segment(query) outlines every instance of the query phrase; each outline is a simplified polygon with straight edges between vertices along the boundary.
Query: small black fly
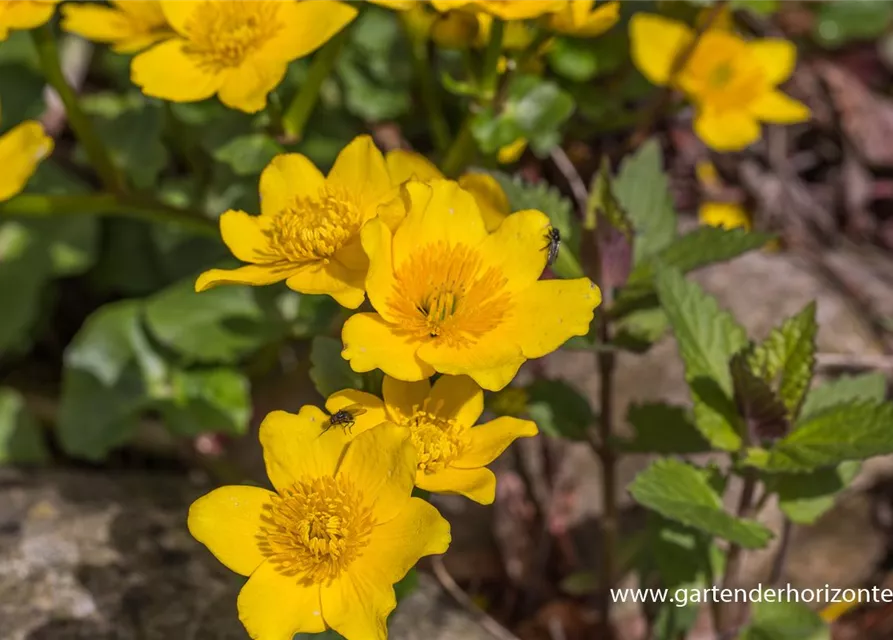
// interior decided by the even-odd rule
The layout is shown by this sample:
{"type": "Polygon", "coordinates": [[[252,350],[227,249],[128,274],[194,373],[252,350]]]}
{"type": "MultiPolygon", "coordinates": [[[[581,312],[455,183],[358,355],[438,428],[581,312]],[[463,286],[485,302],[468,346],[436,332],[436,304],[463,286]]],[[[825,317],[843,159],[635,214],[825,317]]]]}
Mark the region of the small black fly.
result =
{"type": "Polygon", "coordinates": [[[328,425],[323,428],[323,433],[332,427],[339,426],[344,428],[348,433],[354,425],[356,417],[367,412],[360,404],[353,404],[342,409],[332,414],[328,422],[328,425]]]}
{"type": "Polygon", "coordinates": [[[546,265],[550,267],[555,261],[558,255],[561,243],[561,236],[559,230],[554,227],[550,227],[544,236],[547,241],[547,245],[542,248],[547,251],[547,261],[546,265]]]}

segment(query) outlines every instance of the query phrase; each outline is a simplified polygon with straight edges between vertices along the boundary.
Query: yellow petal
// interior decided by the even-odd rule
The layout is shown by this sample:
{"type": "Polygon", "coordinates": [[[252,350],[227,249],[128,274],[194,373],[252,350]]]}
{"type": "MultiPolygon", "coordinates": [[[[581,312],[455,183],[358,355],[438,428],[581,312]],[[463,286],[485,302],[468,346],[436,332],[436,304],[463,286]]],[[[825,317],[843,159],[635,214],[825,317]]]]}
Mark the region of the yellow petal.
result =
{"type": "Polygon", "coordinates": [[[450,525],[434,506],[419,498],[411,498],[406,507],[395,517],[389,521],[375,527],[368,547],[352,569],[352,573],[384,576],[389,583],[399,581],[423,557],[446,552],[451,540],[450,525]]]}
{"type": "Polygon", "coordinates": [[[347,3],[328,0],[315,0],[311,2],[277,2],[279,9],[275,18],[280,27],[275,36],[264,44],[264,55],[268,57],[272,56],[283,61],[289,61],[308,55],[324,44],[340,31],[356,17],[358,11],[347,3]]]}
{"type": "Polygon", "coordinates": [[[51,18],[58,0],[32,0],[13,3],[4,1],[0,10],[0,42],[7,38],[10,29],[23,30],[32,29],[44,24],[51,18]]]}
{"type": "Polygon", "coordinates": [[[113,42],[125,35],[130,35],[131,26],[126,17],[121,11],[100,5],[74,4],[66,4],[61,7],[62,19],[62,28],[66,31],[90,40],[101,42],[113,42]]]}
{"type": "Polygon", "coordinates": [[[484,406],[483,390],[468,376],[450,376],[446,375],[440,377],[434,384],[430,394],[430,399],[438,415],[455,420],[459,424],[469,427],[475,423],[483,412],[484,406]]]}
{"type": "Polygon", "coordinates": [[[501,186],[492,176],[480,173],[467,173],[459,178],[458,183],[461,188],[469,192],[476,200],[487,231],[492,232],[499,227],[507,215],[511,212],[508,198],[501,186]]]}
{"type": "Polygon", "coordinates": [[[296,197],[317,197],[320,191],[325,186],[325,179],[322,174],[308,158],[300,154],[281,154],[274,157],[270,163],[263,171],[260,178],[260,194],[261,210],[263,215],[275,215],[289,207],[296,197]]]}
{"type": "Polygon", "coordinates": [[[778,90],[765,93],[749,105],[749,111],[756,118],[762,121],[779,124],[790,124],[807,121],[812,116],[809,108],[801,102],[789,97],[778,90]]]}
{"type": "Polygon", "coordinates": [[[526,358],[539,358],[557,349],[572,336],[582,336],[588,334],[595,307],[601,302],[600,289],[586,278],[569,280],[553,280],[539,281],[521,293],[517,293],[512,325],[506,327],[504,338],[518,343],[526,358]]]}
{"type": "Polygon", "coordinates": [[[424,181],[443,179],[444,177],[437,167],[421,154],[401,149],[388,151],[385,157],[387,168],[393,184],[398,186],[410,180],[424,181]]]}
{"type": "Polygon", "coordinates": [[[200,274],[195,283],[195,291],[199,293],[220,285],[239,284],[258,286],[273,284],[287,279],[302,267],[291,264],[267,264],[265,265],[247,265],[234,269],[211,269],[200,274]]]}
{"type": "Polygon", "coordinates": [[[276,410],[265,417],[260,428],[259,437],[263,450],[267,473],[278,492],[302,480],[333,476],[348,440],[344,430],[328,428],[329,416],[315,406],[302,406],[298,415],[276,410]]]}
{"type": "Polygon", "coordinates": [[[360,572],[353,566],[348,572],[331,583],[321,587],[321,600],[325,624],[348,640],[387,640],[387,618],[396,606],[396,599],[392,583],[387,580],[385,576],[375,572],[360,572]]]}
{"type": "Polygon", "coordinates": [[[426,379],[414,382],[406,382],[398,380],[389,376],[385,376],[383,381],[382,392],[387,412],[391,420],[399,424],[404,422],[411,418],[418,408],[423,405],[431,390],[430,381],[426,379]]]}
{"type": "Polygon", "coordinates": [[[54,147],[53,140],[45,134],[41,125],[34,121],[26,121],[16,126],[0,137],[0,201],[7,200],[21,191],[35,171],[38,164],[51,153],[54,147]]]}
{"type": "Polygon", "coordinates": [[[160,3],[158,0],[111,0],[111,4],[124,13],[128,15],[134,20],[146,24],[166,25],[167,21],[160,3]]]}
{"type": "Polygon", "coordinates": [[[579,37],[594,37],[600,35],[615,25],[619,21],[620,2],[608,2],[592,10],[593,0],[571,0],[563,10],[553,15],[548,26],[557,31],[579,37]]]}
{"type": "Polygon", "coordinates": [[[257,263],[268,263],[276,257],[271,252],[268,233],[268,219],[250,215],[243,211],[229,210],[222,214],[219,219],[221,235],[224,242],[235,257],[244,262],[257,263]]]}
{"type": "Polygon", "coordinates": [[[635,13],[630,20],[631,53],[637,68],[654,84],[663,85],[667,84],[674,59],[690,42],[693,34],[689,28],[680,22],[649,13],[635,13]]]}
{"type": "Polygon", "coordinates": [[[325,406],[327,411],[332,414],[352,405],[360,405],[366,412],[354,416],[355,423],[350,428],[350,435],[355,436],[382,423],[387,420],[384,404],[381,399],[371,394],[352,389],[346,389],[334,393],[327,398],[325,406]]]}
{"type": "Polygon", "coordinates": [[[365,503],[373,505],[373,517],[377,523],[383,523],[392,519],[408,506],[416,473],[417,455],[408,430],[390,423],[383,423],[356,436],[350,444],[337,470],[338,477],[347,477],[363,495],[365,503]]]}
{"type": "Polygon", "coordinates": [[[392,237],[390,229],[381,219],[373,219],[366,224],[361,231],[361,239],[363,248],[369,259],[369,266],[366,277],[365,284],[366,291],[373,306],[387,322],[397,322],[399,318],[390,313],[390,307],[387,303],[393,292],[395,281],[393,272],[392,255],[392,237]]]}
{"type": "Polygon", "coordinates": [[[509,384],[516,376],[520,368],[526,360],[522,354],[501,365],[494,367],[476,369],[470,375],[479,385],[485,389],[493,391],[499,391],[509,384]]]}
{"type": "Polygon", "coordinates": [[[186,102],[203,100],[212,96],[218,91],[225,78],[225,74],[212,72],[201,66],[196,58],[186,53],[188,44],[184,39],[174,38],[157,45],[135,57],[131,65],[131,79],[146,95],[176,102],[186,102]]]}
{"type": "Polygon", "coordinates": [[[322,633],[325,629],[321,607],[320,589],[318,585],[304,586],[299,583],[294,576],[287,576],[278,572],[272,563],[266,561],[251,576],[240,592],[237,602],[239,618],[251,637],[260,640],[291,640],[296,633],[322,633]]]}
{"type": "Polygon", "coordinates": [[[527,147],[528,143],[527,138],[521,137],[514,141],[500,148],[497,154],[497,161],[501,164],[512,164],[520,159],[527,147]]]}
{"type": "Polygon", "coordinates": [[[461,457],[453,462],[455,468],[472,469],[487,465],[494,461],[514,440],[520,437],[531,437],[537,435],[538,431],[535,423],[531,421],[505,416],[472,428],[469,432],[470,440],[467,450],[461,457]]]}
{"type": "Polygon", "coordinates": [[[756,62],[762,69],[768,83],[774,86],[784,82],[793,72],[796,62],[796,48],[794,44],[786,40],[780,39],[762,39],[746,43],[748,57],[756,62]]]}
{"type": "Polygon", "coordinates": [[[417,353],[419,358],[440,373],[455,375],[467,375],[476,381],[481,387],[493,391],[499,390],[511,381],[524,359],[519,346],[513,339],[505,339],[500,328],[490,334],[498,334],[479,339],[471,345],[458,347],[436,342],[429,342],[421,345],[417,353]]]}
{"type": "Polygon", "coordinates": [[[247,486],[226,486],[217,489],[196,500],[189,509],[187,524],[190,534],[209,549],[221,563],[231,570],[244,576],[249,576],[265,561],[258,545],[258,537],[263,524],[262,517],[266,506],[270,504],[274,494],[262,488],[247,486]]]}
{"type": "Polygon", "coordinates": [[[699,222],[704,225],[719,227],[727,229],[742,228],[749,230],[751,225],[749,216],[745,210],[738,204],[723,202],[705,202],[700,207],[698,212],[699,222]]]}
{"type": "Polygon", "coordinates": [[[464,469],[450,467],[433,474],[417,473],[416,485],[421,489],[435,493],[462,495],[480,504],[492,504],[495,498],[496,478],[492,471],[486,468],[464,469]]]}
{"type": "Polygon", "coordinates": [[[482,253],[490,260],[499,267],[508,280],[507,287],[511,290],[525,289],[540,278],[546,266],[549,242],[546,235],[551,225],[549,219],[544,213],[533,210],[527,210],[514,213],[506,217],[502,223],[482,244],[482,253]]]}
{"type": "Polygon", "coordinates": [[[471,194],[463,190],[454,181],[436,180],[426,184],[411,181],[403,187],[408,194],[411,204],[407,216],[394,235],[392,251],[395,270],[412,253],[429,245],[444,242],[453,245],[477,246],[487,235],[477,204],[471,194]]]}
{"type": "Polygon", "coordinates": [[[761,133],[759,124],[753,115],[746,111],[730,111],[719,113],[706,108],[696,114],[694,121],[694,129],[699,138],[708,146],[718,151],[737,151],[745,148],[760,138],[761,133]]]}
{"type": "Polygon", "coordinates": [[[219,91],[219,97],[221,102],[228,107],[248,113],[255,113],[261,110],[266,106],[267,96],[282,80],[285,74],[287,66],[285,62],[267,61],[249,57],[240,66],[225,72],[219,91]]]}
{"type": "Polygon", "coordinates": [[[483,10],[506,21],[522,20],[536,17],[559,10],[566,0],[512,0],[508,1],[500,0],[477,0],[476,5],[483,10]]]}
{"type": "Polygon", "coordinates": [[[356,138],[340,152],[327,178],[327,182],[332,185],[360,195],[362,203],[367,206],[376,205],[387,195],[394,192],[383,156],[369,135],[361,135],[356,138]]]}
{"type": "Polygon", "coordinates": [[[170,26],[180,34],[185,36],[189,33],[187,27],[188,23],[197,9],[206,3],[206,0],[161,0],[161,8],[170,26]]]}
{"type": "Polygon", "coordinates": [[[63,17],[62,29],[93,41],[113,44],[113,50],[122,53],[134,53],[160,40],[173,36],[173,32],[168,30],[164,15],[157,1],[129,0],[114,2],[115,9],[84,4],[64,4],[61,9],[63,17]]]}
{"type": "Polygon", "coordinates": [[[426,379],[434,374],[435,370],[417,357],[418,343],[412,338],[404,334],[396,327],[385,322],[378,313],[358,313],[347,319],[342,330],[343,347],[342,357],[349,361],[352,369],[360,373],[379,368],[386,374],[401,380],[413,381],[426,379]]]}
{"type": "Polygon", "coordinates": [[[307,294],[322,294],[329,295],[341,305],[347,308],[354,309],[361,305],[365,297],[363,286],[365,273],[349,270],[338,262],[331,259],[327,265],[321,261],[315,262],[302,266],[287,279],[286,284],[292,290],[307,294]]]}

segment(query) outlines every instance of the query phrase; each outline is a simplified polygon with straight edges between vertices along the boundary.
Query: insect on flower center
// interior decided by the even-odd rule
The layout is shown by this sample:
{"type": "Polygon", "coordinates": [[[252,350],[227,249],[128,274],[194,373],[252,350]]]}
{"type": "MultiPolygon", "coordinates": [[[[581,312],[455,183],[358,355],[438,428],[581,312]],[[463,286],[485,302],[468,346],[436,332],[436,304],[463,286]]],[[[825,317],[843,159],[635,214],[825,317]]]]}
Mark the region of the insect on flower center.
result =
{"type": "Polygon", "coordinates": [[[276,215],[268,231],[271,245],[277,260],[298,263],[321,260],[326,262],[351,239],[357,235],[363,222],[360,209],[346,191],[326,186],[321,189],[316,198],[298,197],[291,204],[276,215]]]}
{"type": "Polygon", "coordinates": [[[189,42],[184,51],[197,58],[201,67],[213,72],[218,72],[241,65],[248,55],[256,51],[283,27],[277,19],[280,2],[264,0],[229,0],[225,2],[207,0],[196,8],[186,25],[189,42]]]}
{"type": "Polygon", "coordinates": [[[262,516],[263,523],[258,539],[260,551],[283,575],[294,577],[304,586],[327,583],[336,578],[360,556],[368,543],[374,523],[371,510],[363,501],[363,495],[348,479],[340,477],[324,477],[298,483],[276,495],[262,516]]]}
{"type": "Polygon", "coordinates": [[[441,414],[439,406],[431,407],[427,399],[423,405],[414,407],[413,415],[404,423],[410,430],[412,441],[418,455],[418,469],[426,473],[435,473],[444,469],[454,460],[461,457],[468,444],[467,428],[451,418],[446,418],[441,414]]]}
{"type": "Polygon", "coordinates": [[[482,257],[476,249],[463,245],[452,245],[442,241],[419,247],[395,269],[395,293],[388,302],[391,312],[401,317],[401,326],[419,339],[442,341],[453,346],[470,346],[478,338],[498,327],[508,316],[511,301],[510,294],[505,291],[506,278],[498,268],[485,265],[482,257]]]}

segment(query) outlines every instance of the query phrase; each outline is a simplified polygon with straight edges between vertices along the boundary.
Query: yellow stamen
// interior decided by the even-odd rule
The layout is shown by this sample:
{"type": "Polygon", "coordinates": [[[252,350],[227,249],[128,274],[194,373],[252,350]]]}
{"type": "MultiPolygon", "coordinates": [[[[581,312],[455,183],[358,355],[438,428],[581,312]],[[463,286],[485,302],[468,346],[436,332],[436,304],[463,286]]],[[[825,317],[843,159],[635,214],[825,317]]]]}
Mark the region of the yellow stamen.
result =
{"type": "Polygon", "coordinates": [[[493,330],[505,320],[510,306],[510,294],[504,290],[506,278],[497,267],[485,267],[481,256],[476,250],[464,245],[452,246],[443,241],[417,248],[395,271],[395,294],[388,302],[393,313],[401,317],[400,326],[417,338],[440,340],[451,346],[468,346],[477,338],[493,330]]]}
{"type": "Polygon", "coordinates": [[[189,42],[185,49],[186,53],[196,57],[204,70],[216,73],[241,65],[247,56],[273,37],[284,26],[276,20],[279,9],[279,2],[262,0],[229,0],[225,2],[207,0],[195,10],[186,26],[189,42]]]}
{"type": "Polygon", "coordinates": [[[413,407],[413,415],[403,424],[410,429],[412,441],[418,456],[418,469],[426,473],[435,473],[444,469],[454,460],[462,456],[469,443],[468,428],[451,417],[444,416],[442,412],[442,401],[435,406],[431,406],[431,399],[426,399],[423,405],[413,407]]]}
{"type": "Polygon", "coordinates": [[[360,556],[367,545],[374,525],[371,507],[364,505],[362,492],[345,477],[324,477],[298,483],[275,496],[262,517],[264,524],[257,540],[261,553],[270,560],[283,575],[294,577],[305,586],[328,583],[340,575],[360,556]]]}

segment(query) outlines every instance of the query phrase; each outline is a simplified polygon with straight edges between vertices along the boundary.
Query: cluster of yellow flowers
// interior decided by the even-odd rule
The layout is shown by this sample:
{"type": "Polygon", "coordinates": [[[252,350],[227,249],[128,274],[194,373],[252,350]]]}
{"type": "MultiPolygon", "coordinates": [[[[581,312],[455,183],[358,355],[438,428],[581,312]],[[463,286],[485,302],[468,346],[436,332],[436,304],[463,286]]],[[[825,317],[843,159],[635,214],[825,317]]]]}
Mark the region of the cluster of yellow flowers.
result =
{"type": "Polygon", "coordinates": [[[573,336],[586,334],[601,294],[591,280],[539,280],[547,261],[549,219],[538,210],[509,213],[505,195],[490,176],[469,173],[457,182],[446,180],[424,157],[405,151],[380,152],[367,135],[347,145],[326,177],[302,154],[283,154],[273,159],[260,178],[261,215],[229,210],[220,219],[222,237],[235,256],[248,264],[234,270],[213,269],[199,276],[196,290],[232,283],[262,285],[284,280],[290,288],[305,293],[328,294],[347,308],[358,308],[367,297],[374,311],[353,314],[343,326],[344,357],[355,371],[383,370],[383,399],[349,388],[327,398],[327,412],[306,405],[297,416],[276,411],[263,421],[260,436],[274,493],[250,487],[223,487],[196,502],[189,513],[190,531],[232,569],[251,577],[239,598],[240,617],[253,638],[284,640],[295,633],[334,629],[349,639],[386,636],[385,618],[395,605],[392,587],[422,555],[444,552],[450,541],[449,526],[427,502],[409,497],[413,486],[432,492],[459,494],[486,505],[495,499],[495,476],[486,467],[516,438],[536,435],[535,423],[507,416],[474,427],[483,410],[483,391],[505,388],[526,359],[544,356],[573,336]]]}

